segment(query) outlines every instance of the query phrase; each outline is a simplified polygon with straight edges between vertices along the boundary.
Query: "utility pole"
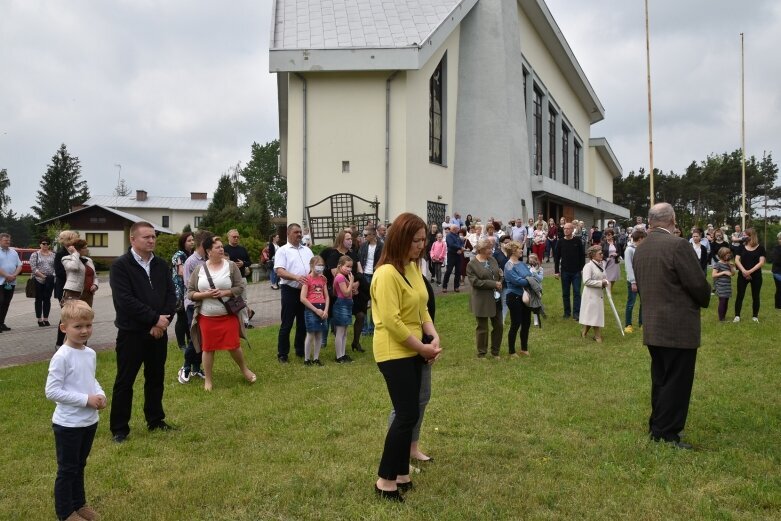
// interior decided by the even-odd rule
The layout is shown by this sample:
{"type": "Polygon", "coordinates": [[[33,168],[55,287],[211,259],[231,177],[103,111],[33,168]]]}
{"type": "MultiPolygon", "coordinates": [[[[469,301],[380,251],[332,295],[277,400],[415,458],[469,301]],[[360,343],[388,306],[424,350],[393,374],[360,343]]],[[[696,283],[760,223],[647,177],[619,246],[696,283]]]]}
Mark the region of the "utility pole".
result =
{"type": "Polygon", "coordinates": [[[645,0],[645,18],[646,40],[647,76],[647,90],[648,112],[649,153],[649,163],[650,195],[649,200],[652,207],[655,203],[654,174],[653,157],[653,130],[652,107],[651,82],[650,61],[650,36],[649,25],[648,0],[645,0]]]}

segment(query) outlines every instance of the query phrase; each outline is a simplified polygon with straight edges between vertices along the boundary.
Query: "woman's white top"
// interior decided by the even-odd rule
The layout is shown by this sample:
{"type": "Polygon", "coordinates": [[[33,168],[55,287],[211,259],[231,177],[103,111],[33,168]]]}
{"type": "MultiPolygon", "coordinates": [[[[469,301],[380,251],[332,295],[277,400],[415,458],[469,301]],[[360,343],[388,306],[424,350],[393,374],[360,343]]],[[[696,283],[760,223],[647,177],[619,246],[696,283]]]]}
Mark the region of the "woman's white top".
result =
{"type": "MultiPolygon", "coordinates": [[[[223,260],[221,268],[217,270],[207,264],[202,267],[199,272],[198,287],[198,292],[206,292],[212,290],[207,277],[205,268],[208,268],[212,279],[216,288],[221,290],[232,289],[232,283],[230,273],[229,261],[223,260]]],[[[226,315],[227,311],[223,303],[219,299],[207,298],[202,301],[200,314],[206,316],[219,316],[226,315]]],[[[225,300],[229,297],[222,297],[225,300]]]]}
{"type": "Polygon", "coordinates": [[[697,257],[699,260],[701,257],[701,251],[700,244],[699,244],[692,242],[692,246],[697,257]]]}
{"type": "Polygon", "coordinates": [[[71,428],[92,426],[99,420],[98,410],[87,407],[88,394],[106,395],[95,378],[96,364],[96,352],[87,346],[82,349],[71,347],[66,341],[57,351],[50,361],[45,390],[46,397],[57,403],[52,418],[52,422],[57,425],[71,428]]]}

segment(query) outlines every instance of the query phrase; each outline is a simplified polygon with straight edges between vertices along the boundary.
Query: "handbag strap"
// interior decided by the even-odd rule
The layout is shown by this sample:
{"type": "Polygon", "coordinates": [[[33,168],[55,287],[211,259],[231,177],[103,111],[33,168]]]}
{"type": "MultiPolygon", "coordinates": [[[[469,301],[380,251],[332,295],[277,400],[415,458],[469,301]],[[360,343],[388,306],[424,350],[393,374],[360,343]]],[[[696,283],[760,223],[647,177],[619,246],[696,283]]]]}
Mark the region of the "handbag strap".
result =
{"type": "MultiPolygon", "coordinates": [[[[202,265],[205,272],[206,276],[211,289],[216,289],[206,263],[202,265]]],[[[223,305],[225,307],[226,311],[229,315],[232,314],[231,310],[227,303],[221,298],[217,298],[223,305]]]]}

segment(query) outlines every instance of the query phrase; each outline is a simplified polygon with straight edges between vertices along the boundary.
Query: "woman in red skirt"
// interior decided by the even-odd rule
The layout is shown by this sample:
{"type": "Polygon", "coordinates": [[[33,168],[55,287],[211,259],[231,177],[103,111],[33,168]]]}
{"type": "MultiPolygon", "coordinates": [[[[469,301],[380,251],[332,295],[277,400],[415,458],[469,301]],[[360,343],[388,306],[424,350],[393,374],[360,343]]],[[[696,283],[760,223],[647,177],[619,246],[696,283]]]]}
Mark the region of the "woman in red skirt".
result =
{"type": "Polygon", "coordinates": [[[245,337],[243,322],[235,315],[229,312],[225,302],[231,297],[239,297],[245,283],[240,271],[235,264],[225,258],[223,245],[219,236],[204,239],[203,246],[207,259],[206,263],[195,268],[188,282],[188,299],[195,302],[194,312],[191,329],[191,338],[196,351],[203,351],[203,366],[205,374],[204,390],[212,391],[212,374],[214,359],[214,351],[227,350],[240,369],[247,382],[254,383],[258,377],[247,367],[239,339],[245,337]]]}

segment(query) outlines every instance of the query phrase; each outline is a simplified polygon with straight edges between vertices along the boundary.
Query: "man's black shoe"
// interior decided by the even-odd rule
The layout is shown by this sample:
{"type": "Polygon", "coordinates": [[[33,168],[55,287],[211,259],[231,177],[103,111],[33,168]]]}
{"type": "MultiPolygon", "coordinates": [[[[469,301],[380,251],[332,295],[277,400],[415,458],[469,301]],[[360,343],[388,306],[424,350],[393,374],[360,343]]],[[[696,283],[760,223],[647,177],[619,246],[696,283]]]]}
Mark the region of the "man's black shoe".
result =
{"type": "Polygon", "coordinates": [[[564,319],[568,319],[570,318],[570,314],[564,314],[562,318],[564,319]]]}
{"type": "Polygon", "coordinates": [[[254,329],[254,326],[251,324],[247,323],[246,325],[245,323],[245,329],[254,329]]]}
{"type": "Polygon", "coordinates": [[[683,450],[693,450],[694,447],[690,444],[679,440],[664,440],[666,439],[651,436],[652,441],[657,442],[663,442],[670,445],[672,447],[683,450]]]}
{"type": "Polygon", "coordinates": [[[5,324],[1,324],[3,325],[0,325],[0,330],[5,331],[9,331],[12,329],[5,324]]]}
{"type": "Polygon", "coordinates": [[[288,362],[288,358],[285,356],[282,356],[278,357],[278,362],[281,364],[287,364],[288,362]]]}
{"type": "Polygon", "coordinates": [[[128,435],[126,434],[114,434],[112,438],[115,443],[119,444],[124,443],[127,439],[128,435]]]}
{"type": "Polygon", "coordinates": [[[159,430],[164,431],[170,431],[177,430],[177,428],[172,426],[161,420],[161,421],[155,424],[151,425],[148,426],[148,430],[151,431],[155,431],[159,430]]]}

